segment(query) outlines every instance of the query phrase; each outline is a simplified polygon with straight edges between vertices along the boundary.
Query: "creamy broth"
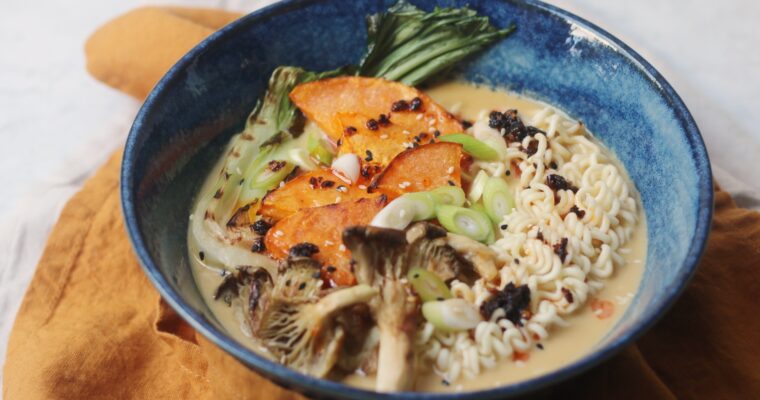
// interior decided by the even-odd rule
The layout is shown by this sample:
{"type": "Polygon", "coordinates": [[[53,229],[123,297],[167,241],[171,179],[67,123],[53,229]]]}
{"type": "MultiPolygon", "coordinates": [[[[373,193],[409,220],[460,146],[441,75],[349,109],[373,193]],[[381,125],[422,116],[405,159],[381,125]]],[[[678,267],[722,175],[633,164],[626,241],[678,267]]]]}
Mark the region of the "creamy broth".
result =
{"type": "MultiPolygon", "coordinates": [[[[626,243],[625,266],[616,269],[613,275],[605,281],[605,286],[594,298],[611,302],[614,306],[614,313],[610,317],[602,319],[595,315],[588,303],[580,310],[566,318],[567,327],[551,328],[551,335],[540,343],[543,349],[537,347],[528,353],[526,359],[518,361],[509,358],[498,362],[494,368],[481,371],[480,375],[473,378],[462,377],[448,385],[444,385],[441,378],[432,371],[417,377],[415,387],[416,391],[463,391],[489,388],[517,382],[536,377],[558,369],[588,354],[622,317],[638,289],[646,262],[647,234],[644,215],[640,215],[631,240],[626,243]]],[[[477,119],[482,110],[515,108],[528,121],[547,105],[520,96],[455,82],[438,85],[425,93],[453,113],[469,120],[477,119]]],[[[200,292],[210,309],[231,336],[247,347],[271,359],[271,355],[252,338],[244,321],[240,306],[228,307],[223,301],[213,301],[213,293],[223,279],[220,271],[204,267],[197,259],[198,250],[193,243],[189,243],[191,267],[200,292]]],[[[343,379],[346,383],[372,390],[374,386],[374,377],[354,374],[343,379]]]]}

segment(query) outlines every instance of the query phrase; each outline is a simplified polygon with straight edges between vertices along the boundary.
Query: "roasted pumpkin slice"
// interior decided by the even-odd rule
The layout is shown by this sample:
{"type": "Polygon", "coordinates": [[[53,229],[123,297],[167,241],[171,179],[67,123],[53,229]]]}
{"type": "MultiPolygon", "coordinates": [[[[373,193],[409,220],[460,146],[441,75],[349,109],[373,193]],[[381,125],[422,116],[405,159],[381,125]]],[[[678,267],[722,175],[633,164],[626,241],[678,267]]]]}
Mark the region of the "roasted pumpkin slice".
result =
{"type": "Polygon", "coordinates": [[[430,118],[442,122],[437,128],[443,133],[451,133],[463,130],[460,123],[442,107],[433,102],[431,98],[414,88],[400,83],[378,78],[349,76],[325,79],[298,85],[290,93],[291,100],[308,118],[314,122],[335,141],[341,138],[345,127],[337,117],[339,114],[352,113],[365,116],[363,124],[372,119],[378,122],[381,114],[401,122],[399,115],[408,115],[413,123],[404,127],[411,132],[428,131],[430,118]],[[418,119],[418,115],[424,115],[418,119]]]}
{"type": "Polygon", "coordinates": [[[340,282],[334,282],[339,285],[351,284],[350,269],[350,253],[342,243],[342,232],[346,227],[358,225],[368,225],[376,214],[387,204],[386,196],[376,195],[372,198],[366,198],[318,207],[302,209],[276,223],[267,233],[265,240],[265,245],[269,255],[277,259],[283,259],[287,257],[290,249],[294,246],[301,243],[310,243],[315,245],[320,249],[312,257],[321,262],[327,271],[337,276],[341,275],[340,282]],[[337,270],[348,273],[337,274],[337,270]]]}
{"type": "Polygon", "coordinates": [[[361,189],[356,185],[352,185],[344,181],[327,168],[321,168],[304,173],[288,182],[282,186],[272,191],[263,198],[259,213],[263,216],[275,220],[279,220],[287,217],[302,209],[322,206],[372,196],[365,190],[361,189]]]}
{"type": "Polygon", "coordinates": [[[456,143],[439,142],[431,144],[423,145],[403,152],[397,155],[383,171],[375,177],[369,188],[369,192],[379,192],[385,194],[392,199],[409,192],[427,191],[444,185],[461,186],[461,169],[460,164],[462,157],[462,146],[456,143]]]}
{"type": "Polygon", "coordinates": [[[338,150],[339,154],[352,153],[356,154],[366,162],[384,166],[388,165],[393,158],[404,150],[435,142],[439,136],[462,131],[461,125],[448,115],[431,113],[390,113],[379,120],[355,113],[338,113],[335,118],[340,122],[343,132],[338,150]]]}

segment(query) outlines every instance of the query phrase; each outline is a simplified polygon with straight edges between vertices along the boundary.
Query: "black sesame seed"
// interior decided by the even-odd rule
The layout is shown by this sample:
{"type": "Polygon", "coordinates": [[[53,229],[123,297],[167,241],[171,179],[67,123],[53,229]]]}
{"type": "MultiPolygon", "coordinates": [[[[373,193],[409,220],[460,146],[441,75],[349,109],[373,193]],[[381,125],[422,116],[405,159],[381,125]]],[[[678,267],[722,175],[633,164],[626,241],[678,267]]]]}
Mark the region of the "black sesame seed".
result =
{"type": "Polygon", "coordinates": [[[319,279],[321,276],[320,272],[316,272],[312,274],[312,278],[317,279],[319,279]]]}
{"type": "Polygon", "coordinates": [[[295,245],[290,248],[289,253],[289,257],[310,257],[314,254],[319,253],[319,247],[311,243],[307,242],[303,242],[295,245]]]}
{"type": "Polygon", "coordinates": [[[373,160],[373,154],[370,150],[366,150],[365,152],[366,154],[365,161],[369,162],[373,160]]]}
{"type": "Polygon", "coordinates": [[[536,346],[538,349],[543,350],[544,348],[544,346],[540,343],[539,342],[536,346]]]}
{"type": "Polygon", "coordinates": [[[351,136],[357,132],[357,129],[351,126],[344,128],[344,134],[347,136],[351,136]]]}
{"type": "Polygon", "coordinates": [[[306,283],[304,282],[303,282],[299,285],[298,290],[302,290],[306,287],[306,283]]]}
{"type": "Polygon", "coordinates": [[[291,285],[291,281],[289,278],[286,282],[286,286],[290,287],[289,286],[291,285]]]}
{"type": "Polygon", "coordinates": [[[329,188],[334,186],[335,184],[335,182],[330,180],[326,180],[322,182],[320,186],[323,188],[329,188]]]}
{"type": "Polygon", "coordinates": [[[441,383],[446,386],[450,386],[450,382],[448,380],[444,379],[442,379],[441,383]]]}
{"type": "Polygon", "coordinates": [[[411,101],[409,109],[412,111],[419,111],[422,107],[422,100],[418,97],[416,97],[411,100],[411,101]]]}
{"type": "Polygon", "coordinates": [[[336,267],[335,267],[331,265],[326,267],[327,272],[332,273],[336,271],[336,267]]]}
{"type": "Polygon", "coordinates": [[[380,114],[378,118],[378,122],[380,126],[386,126],[390,124],[390,120],[388,116],[385,114],[380,114]]]}
{"type": "Polygon", "coordinates": [[[500,229],[505,230],[509,227],[508,226],[507,224],[504,224],[500,226],[500,229]]]}
{"type": "Polygon", "coordinates": [[[393,112],[397,112],[404,111],[408,110],[410,106],[408,102],[404,100],[400,100],[395,102],[391,105],[391,111],[393,112]]]}
{"type": "Polygon", "coordinates": [[[252,224],[252,230],[257,234],[261,235],[265,235],[271,227],[273,225],[269,224],[266,220],[261,219],[256,221],[252,224]]]}
{"type": "Polygon", "coordinates": [[[251,251],[256,253],[260,253],[266,250],[266,246],[265,246],[263,238],[259,237],[254,239],[252,244],[251,251]]]}
{"type": "Polygon", "coordinates": [[[511,175],[511,171],[510,170],[506,170],[505,174],[506,176],[510,176],[511,175]]]}
{"type": "Polygon", "coordinates": [[[450,180],[448,180],[448,184],[451,186],[456,186],[456,183],[454,181],[450,180]]]}
{"type": "Polygon", "coordinates": [[[373,119],[369,119],[366,123],[366,126],[369,130],[374,131],[378,130],[379,129],[379,125],[377,120],[373,119]]]}
{"type": "Polygon", "coordinates": [[[202,262],[205,258],[205,255],[203,251],[200,251],[199,253],[199,257],[202,262]]]}

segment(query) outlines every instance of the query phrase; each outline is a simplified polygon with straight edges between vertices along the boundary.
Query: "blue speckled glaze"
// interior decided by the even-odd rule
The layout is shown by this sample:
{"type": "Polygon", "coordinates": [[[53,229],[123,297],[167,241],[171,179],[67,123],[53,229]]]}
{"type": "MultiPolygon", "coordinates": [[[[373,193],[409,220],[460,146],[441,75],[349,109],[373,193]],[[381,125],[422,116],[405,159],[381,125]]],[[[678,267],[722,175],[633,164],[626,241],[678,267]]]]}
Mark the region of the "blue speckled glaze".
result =
{"type": "MultiPolygon", "coordinates": [[[[466,3],[502,27],[514,23],[519,27],[514,34],[456,71],[460,78],[476,83],[505,88],[555,105],[582,121],[620,158],[641,194],[648,223],[648,249],[646,269],[640,289],[623,319],[591,354],[552,373],[504,387],[456,395],[457,398],[504,398],[543,388],[585,370],[607,358],[640,335],[666,311],[692,276],[708,236],[712,212],[712,182],[708,158],[696,125],[682,101],[660,74],[628,47],[604,31],[571,14],[536,1],[449,1],[411,0],[428,11],[435,6],[460,6],[466,3]]],[[[126,145],[122,168],[122,203],[129,235],[145,271],[165,299],[197,330],[247,365],[284,386],[318,398],[447,398],[455,395],[421,393],[378,394],[303,375],[261,358],[228,336],[209,313],[193,281],[187,262],[185,236],[192,199],[225,142],[241,127],[275,66],[289,64],[316,70],[326,70],[357,61],[365,47],[364,15],[388,8],[392,1],[288,0],[250,14],[209,37],[179,61],[156,86],[136,118],[126,145]]]]}

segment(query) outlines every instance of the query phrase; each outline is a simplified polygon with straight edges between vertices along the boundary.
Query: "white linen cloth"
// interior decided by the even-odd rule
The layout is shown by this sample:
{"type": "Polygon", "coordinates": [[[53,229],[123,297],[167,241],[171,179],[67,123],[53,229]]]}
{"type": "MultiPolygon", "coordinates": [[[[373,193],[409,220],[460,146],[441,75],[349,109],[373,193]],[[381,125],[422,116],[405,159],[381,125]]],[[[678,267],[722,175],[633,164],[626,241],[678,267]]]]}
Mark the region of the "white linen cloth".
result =
{"type": "MultiPolygon", "coordinates": [[[[165,3],[146,0],[125,0],[118,2],[79,0],[67,2],[10,0],[3,2],[0,14],[0,185],[0,198],[0,363],[4,360],[8,335],[21,299],[32,276],[50,230],[64,204],[123,141],[139,106],[138,102],[97,82],[86,73],[82,48],[86,38],[99,26],[115,16],[140,5],[165,3]]],[[[755,23],[760,19],[760,3],[747,0],[668,2],[649,0],[634,2],[594,0],[557,0],[552,3],[590,20],[626,42],[659,69],[682,97],[696,119],[706,142],[717,180],[731,193],[740,205],[760,209],[760,181],[755,163],[760,157],[760,130],[756,128],[760,94],[760,35],[755,23]]],[[[194,0],[181,2],[185,6],[216,7],[240,11],[251,11],[274,0],[194,0]]]]}

